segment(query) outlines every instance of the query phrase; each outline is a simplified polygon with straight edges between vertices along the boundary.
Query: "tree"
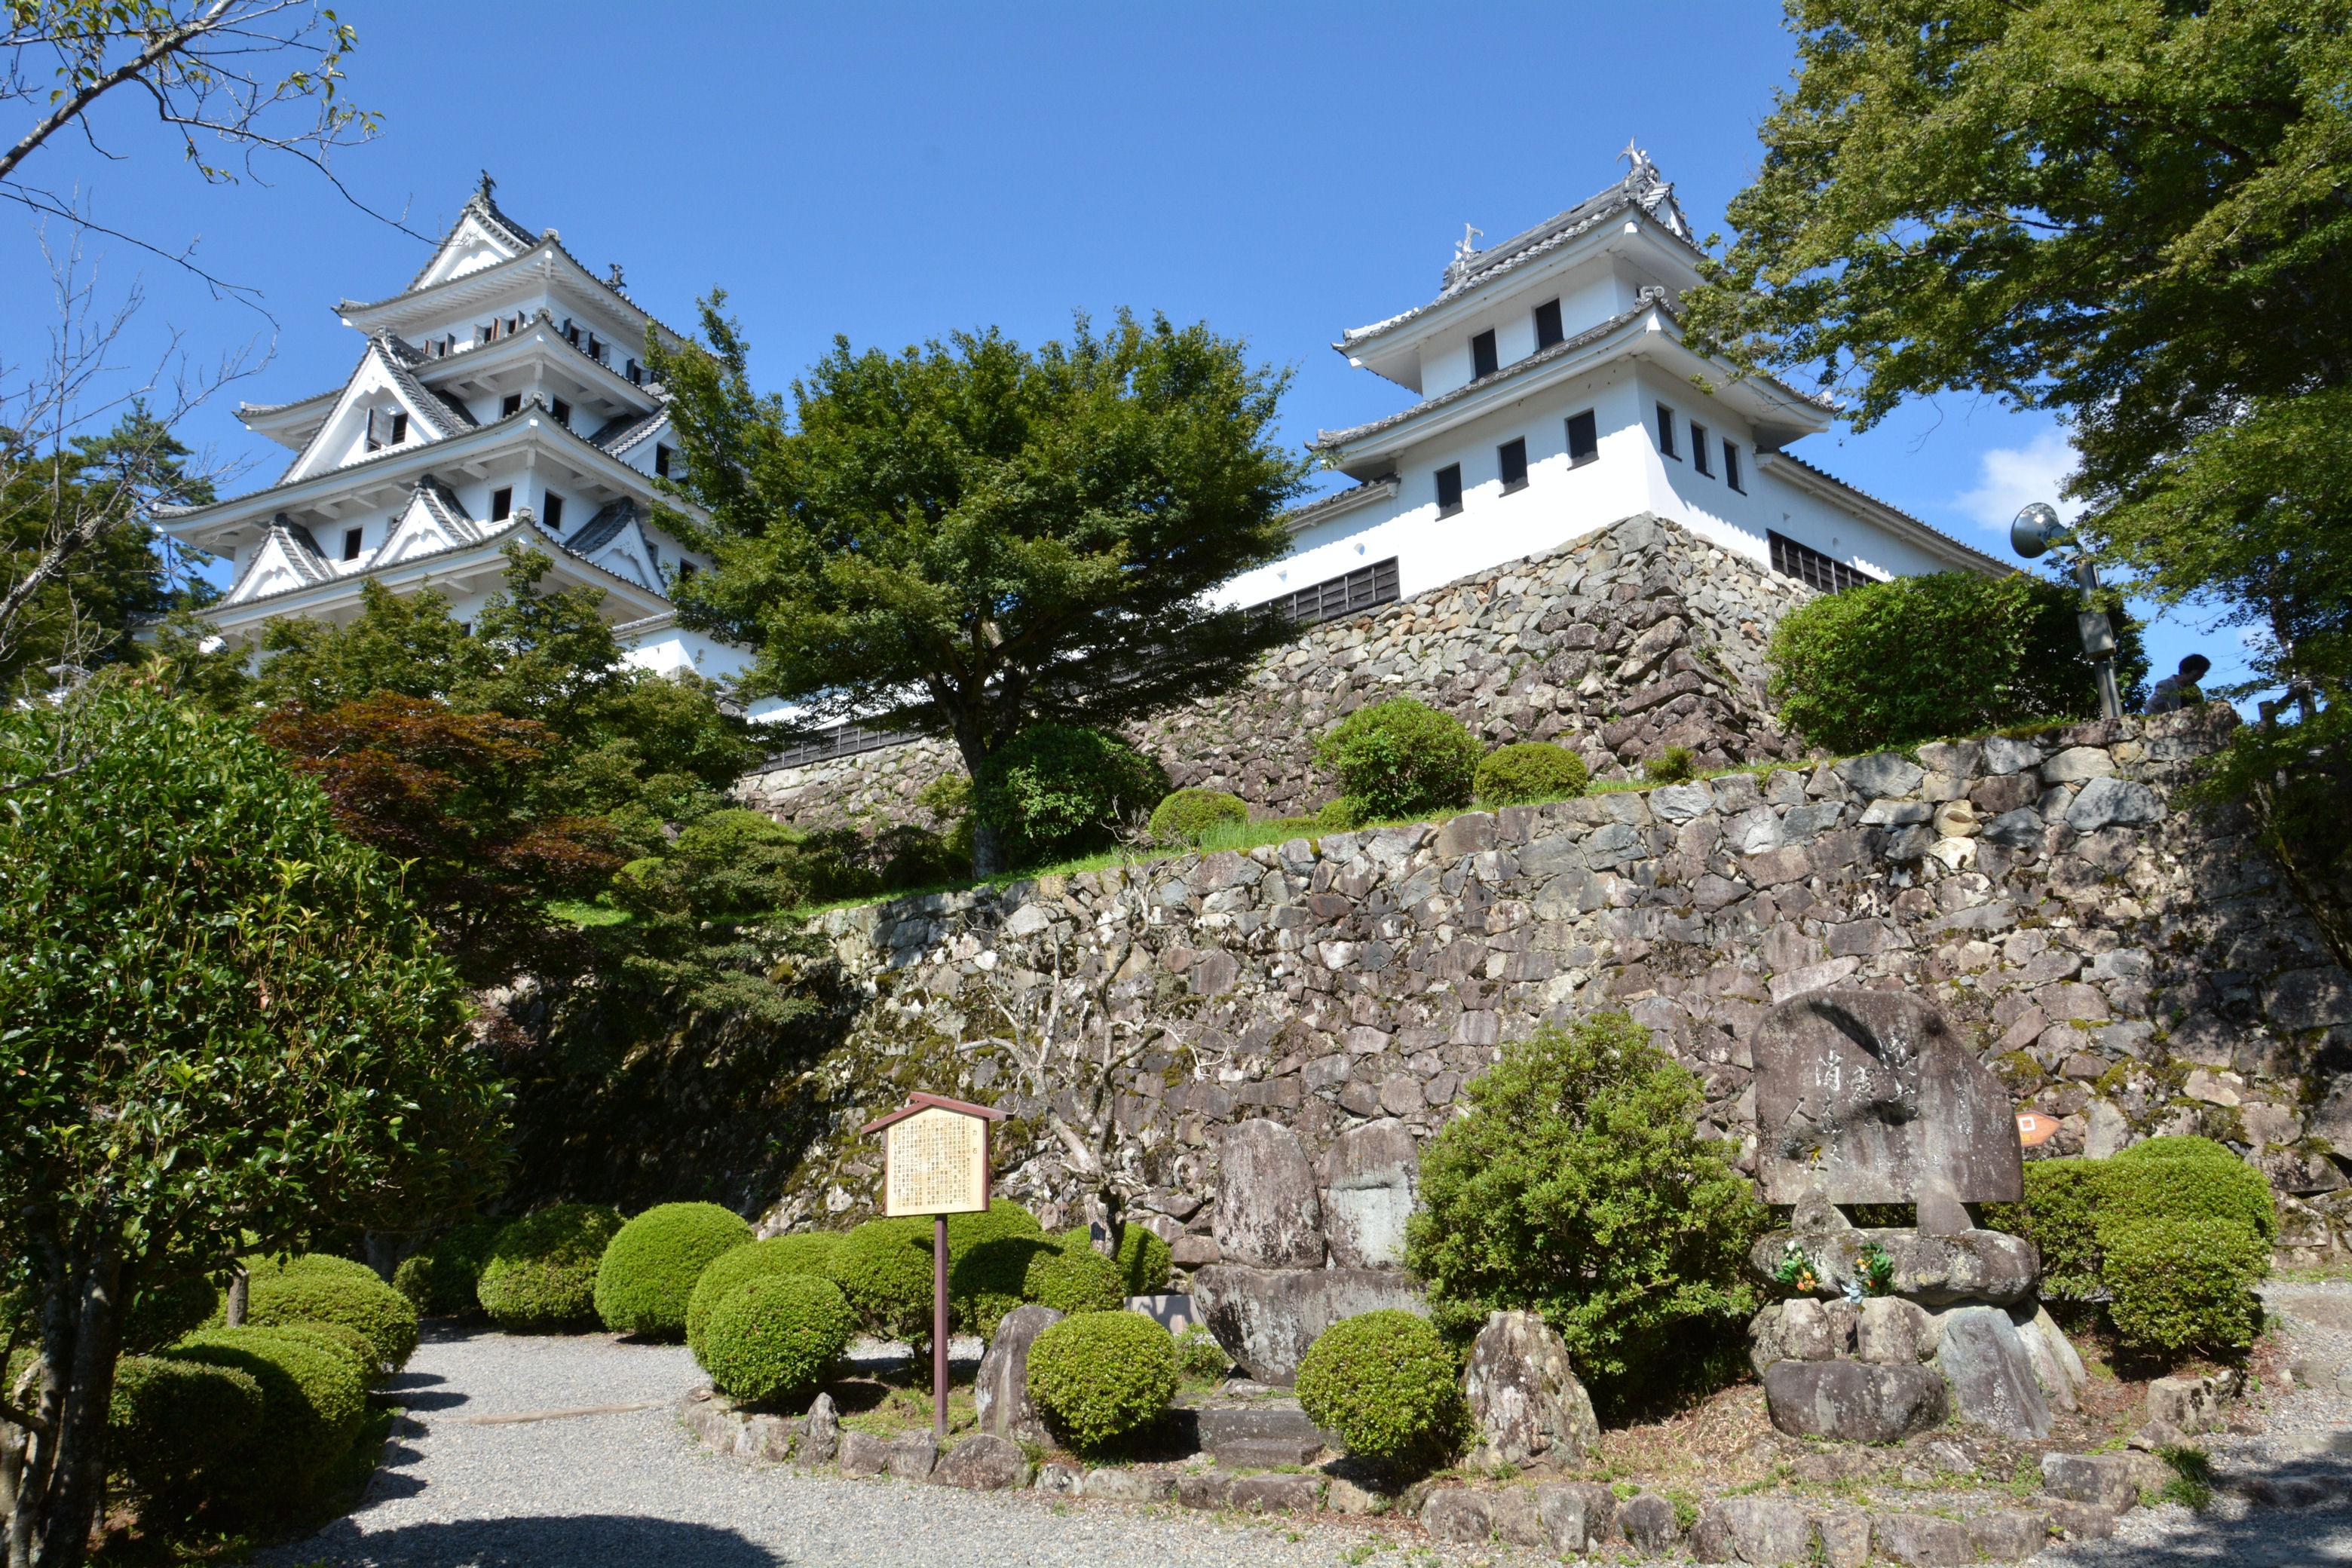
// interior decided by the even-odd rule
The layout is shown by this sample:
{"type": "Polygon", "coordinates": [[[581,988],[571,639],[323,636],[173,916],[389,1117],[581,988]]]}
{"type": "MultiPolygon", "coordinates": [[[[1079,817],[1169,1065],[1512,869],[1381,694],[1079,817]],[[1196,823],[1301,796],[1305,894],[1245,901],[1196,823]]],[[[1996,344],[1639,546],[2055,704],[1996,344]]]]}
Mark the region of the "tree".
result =
{"type": "MultiPolygon", "coordinates": [[[[809,721],[868,718],[951,738],[975,779],[1000,748],[1037,721],[1101,729],[1237,681],[1289,628],[1282,619],[1212,607],[1205,595],[1234,574],[1279,556],[1286,542],[1278,518],[1303,481],[1304,466],[1274,447],[1273,420],[1287,375],[1248,364],[1240,342],[1124,313],[1105,335],[1078,320],[1070,341],[1030,353],[992,330],[888,354],[842,341],[793,388],[793,405],[751,391],[747,344],[714,294],[701,312],[706,345],[648,352],[673,393],[672,412],[688,463],[681,489],[709,515],[708,526],[666,512],[663,520],[714,555],[719,567],[680,585],[682,616],[757,650],[751,688],[800,702],[809,721]]],[[[992,823],[974,832],[974,870],[1003,869],[1004,849],[992,823]]]]}
{"type": "Polygon", "coordinates": [[[2084,532],[2164,601],[2220,595],[2234,618],[2268,633],[2273,674],[2340,684],[2352,592],[2352,530],[2336,451],[2352,361],[2352,6],[2344,0],[2236,0],[2231,4],[2070,5],[2060,0],[1788,0],[1801,68],[1764,126],[1760,175],[1728,207],[1738,239],[1685,302],[1693,333],[1748,369],[1811,370],[1853,399],[1856,426],[1867,428],[1908,396],[1968,390],[2064,416],[2083,462],[2071,490],[2093,503],[2084,532]]]}
{"type": "Polygon", "coordinates": [[[107,1419],[126,1302],[183,1277],[215,1272],[250,1248],[292,1248],[324,1232],[377,1223],[421,1200],[451,1201],[495,1177],[501,1096],[468,1042],[460,987],[400,889],[397,866],[341,836],[316,786],[293,776],[244,725],[207,715],[121,676],[105,676],[61,703],[32,704],[0,721],[0,1125],[8,1129],[9,1157],[0,1163],[0,1252],[26,1272],[34,1321],[7,1323],[9,1361],[29,1325],[34,1355],[0,1410],[0,1506],[6,1507],[9,1568],[78,1563],[95,1521],[107,1468],[107,1419]],[[68,706],[89,751],[70,779],[39,778],[68,706]]]}

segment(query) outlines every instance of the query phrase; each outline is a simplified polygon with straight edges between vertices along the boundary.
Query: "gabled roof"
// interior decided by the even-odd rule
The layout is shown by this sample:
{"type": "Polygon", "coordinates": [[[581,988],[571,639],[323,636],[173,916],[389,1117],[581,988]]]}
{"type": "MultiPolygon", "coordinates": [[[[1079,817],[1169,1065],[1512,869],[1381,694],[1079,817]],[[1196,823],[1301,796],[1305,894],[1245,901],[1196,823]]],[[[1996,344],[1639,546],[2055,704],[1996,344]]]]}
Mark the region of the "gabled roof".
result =
{"type": "MultiPolygon", "coordinates": [[[[577,278],[615,300],[626,319],[649,323],[677,344],[688,340],[636,303],[621,286],[605,278],[600,278],[564,246],[552,229],[522,241],[523,247],[513,257],[470,272],[420,287],[423,279],[431,269],[431,261],[412,284],[396,294],[372,300],[341,300],[334,308],[340,315],[362,314],[402,303],[413,297],[456,286],[473,284],[504,268],[520,267],[542,248],[568,262],[577,278]]],[[[467,211],[474,210],[474,204],[469,202],[467,211]]]]}
{"type": "Polygon", "coordinates": [[[371,333],[367,345],[326,416],[297,452],[278,481],[281,485],[293,479],[333,428],[343,404],[369,363],[375,363],[412,414],[435,438],[444,438],[478,426],[478,421],[458,402],[424,385],[408,366],[417,361],[403,352],[406,346],[390,333],[371,333]]]}
{"type": "Polygon", "coordinates": [[[465,204],[427,259],[409,285],[410,291],[420,286],[437,262],[451,238],[461,229],[469,215],[515,246],[519,251],[530,249],[538,241],[533,234],[503,213],[492,197],[487,175],[482,185],[465,204]]]}
{"type": "MultiPolygon", "coordinates": [[[[290,592],[331,580],[335,574],[306,527],[291,522],[279,513],[222,600],[223,604],[242,602],[239,595],[249,582],[280,565],[297,580],[290,587],[271,592],[290,592]]],[[[247,598],[270,596],[256,594],[247,598]]]]}
{"type": "Polygon", "coordinates": [[[668,409],[663,405],[642,416],[624,415],[611,419],[587,438],[593,444],[616,456],[635,447],[667,424],[668,409]]]}
{"type": "Polygon", "coordinates": [[[480,542],[486,531],[469,517],[454,491],[431,473],[420,476],[408,501],[395,517],[393,528],[368,563],[369,569],[441,552],[449,549],[480,542]],[[416,546],[419,539],[429,541],[423,549],[416,546]]]}
{"type": "Polygon", "coordinates": [[[620,498],[604,505],[564,542],[566,548],[585,556],[606,544],[637,519],[636,504],[629,498],[620,498]]]}
{"type": "Polygon", "coordinates": [[[1347,331],[1333,347],[1345,353],[1423,315],[1446,302],[1558,249],[1625,211],[1638,211],[1654,219],[1661,228],[1699,257],[1703,255],[1674,195],[1672,184],[1664,180],[1645,153],[1629,147],[1632,166],[1625,179],[1543,222],[1482,250],[1464,251],[1444,270],[1441,292],[1434,300],[1381,321],[1347,331]]]}

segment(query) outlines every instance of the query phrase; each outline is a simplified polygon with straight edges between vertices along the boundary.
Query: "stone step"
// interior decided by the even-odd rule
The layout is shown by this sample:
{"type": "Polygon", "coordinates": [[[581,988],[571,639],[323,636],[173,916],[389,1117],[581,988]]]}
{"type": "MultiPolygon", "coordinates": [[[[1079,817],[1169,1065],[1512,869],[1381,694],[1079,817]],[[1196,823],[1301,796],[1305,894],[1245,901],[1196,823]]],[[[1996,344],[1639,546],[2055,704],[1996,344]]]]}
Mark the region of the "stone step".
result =
{"type": "Polygon", "coordinates": [[[1271,1400],[1243,1405],[1202,1405],[1192,1407],[1201,1446],[1213,1451],[1230,1441],[1250,1439],[1313,1439],[1321,1442],[1323,1435],[1295,1400],[1271,1400]]]}
{"type": "Polygon", "coordinates": [[[1228,1438],[1210,1450],[1219,1466],[1230,1468],[1265,1468],[1305,1466],[1326,1446],[1319,1435],[1303,1437],[1248,1437],[1228,1438]]]}

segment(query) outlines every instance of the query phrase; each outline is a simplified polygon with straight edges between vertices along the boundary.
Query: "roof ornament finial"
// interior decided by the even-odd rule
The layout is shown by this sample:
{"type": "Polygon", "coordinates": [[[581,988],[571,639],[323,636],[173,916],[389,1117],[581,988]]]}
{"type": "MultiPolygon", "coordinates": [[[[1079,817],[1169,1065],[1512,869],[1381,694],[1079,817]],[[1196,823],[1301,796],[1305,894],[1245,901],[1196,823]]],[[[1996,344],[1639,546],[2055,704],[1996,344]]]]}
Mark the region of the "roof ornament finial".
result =
{"type": "Polygon", "coordinates": [[[624,270],[622,265],[616,261],[610,264],[606,283],[617,292],[625,288],[624,270]]]}
{"type": "Polygon", "coordinates": [[[479,171],[477,197],[486,203],[489,202],[492,198],[497,182],[486,169],[479,171]]]}
{"type": "Polygon", "coordinates": [[[1486,232],[1475,227],[1465,221],[1464,236],[1454,247],[1455,260],[1457,264],[1468,261],[1476,254],[1477,247],[1474,240],[1484,237],[1486,232]]]}

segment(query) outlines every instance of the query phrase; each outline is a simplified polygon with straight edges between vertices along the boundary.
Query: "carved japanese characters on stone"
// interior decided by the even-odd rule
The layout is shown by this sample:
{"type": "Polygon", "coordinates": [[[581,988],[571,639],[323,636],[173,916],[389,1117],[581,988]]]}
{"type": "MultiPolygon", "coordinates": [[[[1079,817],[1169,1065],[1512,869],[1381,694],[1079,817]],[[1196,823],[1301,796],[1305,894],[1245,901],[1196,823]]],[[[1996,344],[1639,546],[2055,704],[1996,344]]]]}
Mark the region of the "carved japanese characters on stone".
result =
{"type": "Polygon", "coordinates": [[[1797,995],[1765,1013],[1752,1039],[1759,1136],[1759,1173],[1767,1203],[1793,1205],[1811,1193],[1837,1204],[1911,1203],[1939,1195],[1968,1202],[2015,1202],[2022,1196],[2021,1153],[2013,1108],[2007,1091],[1937,1009],[1916,996],[1889,991],[1831,989],[1797,995]]]}

